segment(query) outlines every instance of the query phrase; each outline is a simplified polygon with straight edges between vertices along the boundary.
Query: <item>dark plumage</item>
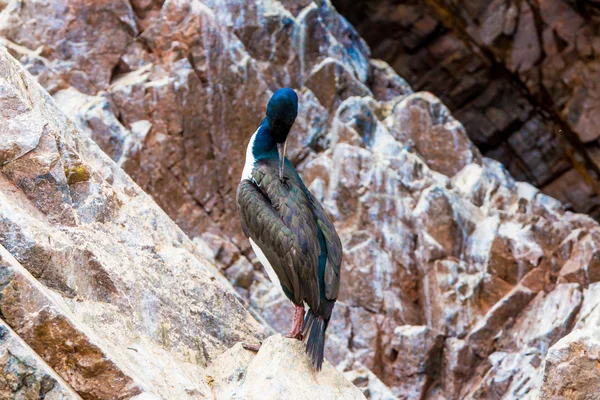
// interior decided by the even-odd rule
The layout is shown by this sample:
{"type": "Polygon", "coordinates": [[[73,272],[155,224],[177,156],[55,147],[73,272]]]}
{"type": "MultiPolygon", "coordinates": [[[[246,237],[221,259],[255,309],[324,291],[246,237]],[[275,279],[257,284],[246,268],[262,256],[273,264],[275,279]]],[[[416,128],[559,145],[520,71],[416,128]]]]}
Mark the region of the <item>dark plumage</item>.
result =
{"type": "Polygon", "coordinates": [[[267,108],[267,116],[253,136],[248,148],[244,173],[238,188],[237,199],[243,232],[248,237],[272,280],[277,280],[286,296],[294,303],[296,310],[291,336],[306,339],[306,351],[311,357],[314,366],[320,371],[322,365],[325,334],[339,290],[342,247],[336,231],[319,201],[309,191],[292,165],[285,157],[285,141],[297,114],[297,96],[292,89],[280,89],[272,97],[267,108]],[[304,303],[310,307],[300,331],[299,324],[304,313],[304,303]]]}

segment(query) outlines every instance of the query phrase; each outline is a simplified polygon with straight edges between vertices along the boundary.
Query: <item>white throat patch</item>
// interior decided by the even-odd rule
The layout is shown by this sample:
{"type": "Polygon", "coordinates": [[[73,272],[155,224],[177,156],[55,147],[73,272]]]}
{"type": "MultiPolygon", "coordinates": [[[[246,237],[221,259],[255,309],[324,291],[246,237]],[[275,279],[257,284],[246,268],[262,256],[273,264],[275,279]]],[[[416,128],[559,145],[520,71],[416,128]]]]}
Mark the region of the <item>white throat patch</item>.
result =
{"type": "Polygon", "coordinates": [[[247,147],[245,163],[242,175],[241,180],[247,179],[253,182],[252,175],[252,171],[255,165],[256,160],[253,154],[253,149],[254,143],[258,132],[258,128],[257,131],[253,134],[247,147]]]}
{"type": "MultiPolygon", "coordinates": [[[[250,238],[249,239],[252,247],[258,259],[264,267],[271,282],[283,293],[279,279],[260,247],[250,238]]],[[[253,148],[258,131],[258,129],[251,138],[247,148],[244,169],[241,177],[241,181],[247,179],[253,182],[252,173],[256,160],[253,154],[253,148]]]]}

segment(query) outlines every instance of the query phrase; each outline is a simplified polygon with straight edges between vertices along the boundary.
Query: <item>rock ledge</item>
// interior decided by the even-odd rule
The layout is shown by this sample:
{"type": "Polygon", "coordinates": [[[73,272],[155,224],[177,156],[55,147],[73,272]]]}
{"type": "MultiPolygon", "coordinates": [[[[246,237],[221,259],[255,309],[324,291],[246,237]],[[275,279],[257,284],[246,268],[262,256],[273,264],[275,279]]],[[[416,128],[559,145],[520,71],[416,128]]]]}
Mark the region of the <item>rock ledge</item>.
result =
{"type": "Polygon", "coordinates": [[[336,399],[361,399],[365,398],[358,388],[354,386],[338,371],[328,361],[324,362],[322,370],[318,372],[314,371],[306,354],[303,343],[297,340],[289,339],[278,334],[266,338],[258,354],[247,350],[239,343],[216,359],[207,369],[208,377],[215,399],[232,400],[236,399],[253,400],[283,399],[294,400],[317,399],[321,400],[336,399]]]}

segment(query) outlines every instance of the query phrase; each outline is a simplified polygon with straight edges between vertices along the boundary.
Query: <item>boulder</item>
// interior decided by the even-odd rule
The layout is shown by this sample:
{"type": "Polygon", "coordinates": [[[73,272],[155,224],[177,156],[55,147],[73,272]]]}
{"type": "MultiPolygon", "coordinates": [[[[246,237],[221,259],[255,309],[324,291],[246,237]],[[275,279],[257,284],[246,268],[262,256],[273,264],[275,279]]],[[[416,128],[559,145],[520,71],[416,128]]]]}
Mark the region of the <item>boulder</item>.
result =
{"type": "Polygon", "coordinates": [[[593,399],[600,391],[600,376],[597,371],[600,354],[600,343],[593,331],[577,329],[564,337],[551,347],[545,360],[543,380],[541,391],[542,398],[555,400],[564,399],[574,400],[593,399]]]}
{"type": "Polygon", "coordinates": [[[241,399],[259,399],[272,400],[281,399],[299,400],[322,399],[326,400],[345,399],[365,399],[360,390],[349,382],[346,378],[329,363],[325,362],[321,371],[315,371],[305,350],[303,343],[297,340],[285,338],[280,335],[273,335],[265,340],[257,354],[243,348],[241,344],[238,344],[217,358],[207,369],[208,379],[214,398],[218,400],[241,399]]]}

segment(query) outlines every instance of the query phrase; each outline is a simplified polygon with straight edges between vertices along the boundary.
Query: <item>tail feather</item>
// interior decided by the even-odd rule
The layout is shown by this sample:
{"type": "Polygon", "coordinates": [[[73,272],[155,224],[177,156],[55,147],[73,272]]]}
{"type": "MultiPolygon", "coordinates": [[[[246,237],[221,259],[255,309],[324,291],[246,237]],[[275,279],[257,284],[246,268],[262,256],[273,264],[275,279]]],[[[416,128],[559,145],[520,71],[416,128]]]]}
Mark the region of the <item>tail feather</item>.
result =
{"type": "Polygon", "coordinates": [[[309,310],[304,320],[302,333],[306,342],[306,352],[311,358],[312,364],[317,371],[321,370],[324,357],[325,332],[328,324],[328,320],[325,320],[323,316],[318,316],[313,313],[312,310],[309,310]]]}

